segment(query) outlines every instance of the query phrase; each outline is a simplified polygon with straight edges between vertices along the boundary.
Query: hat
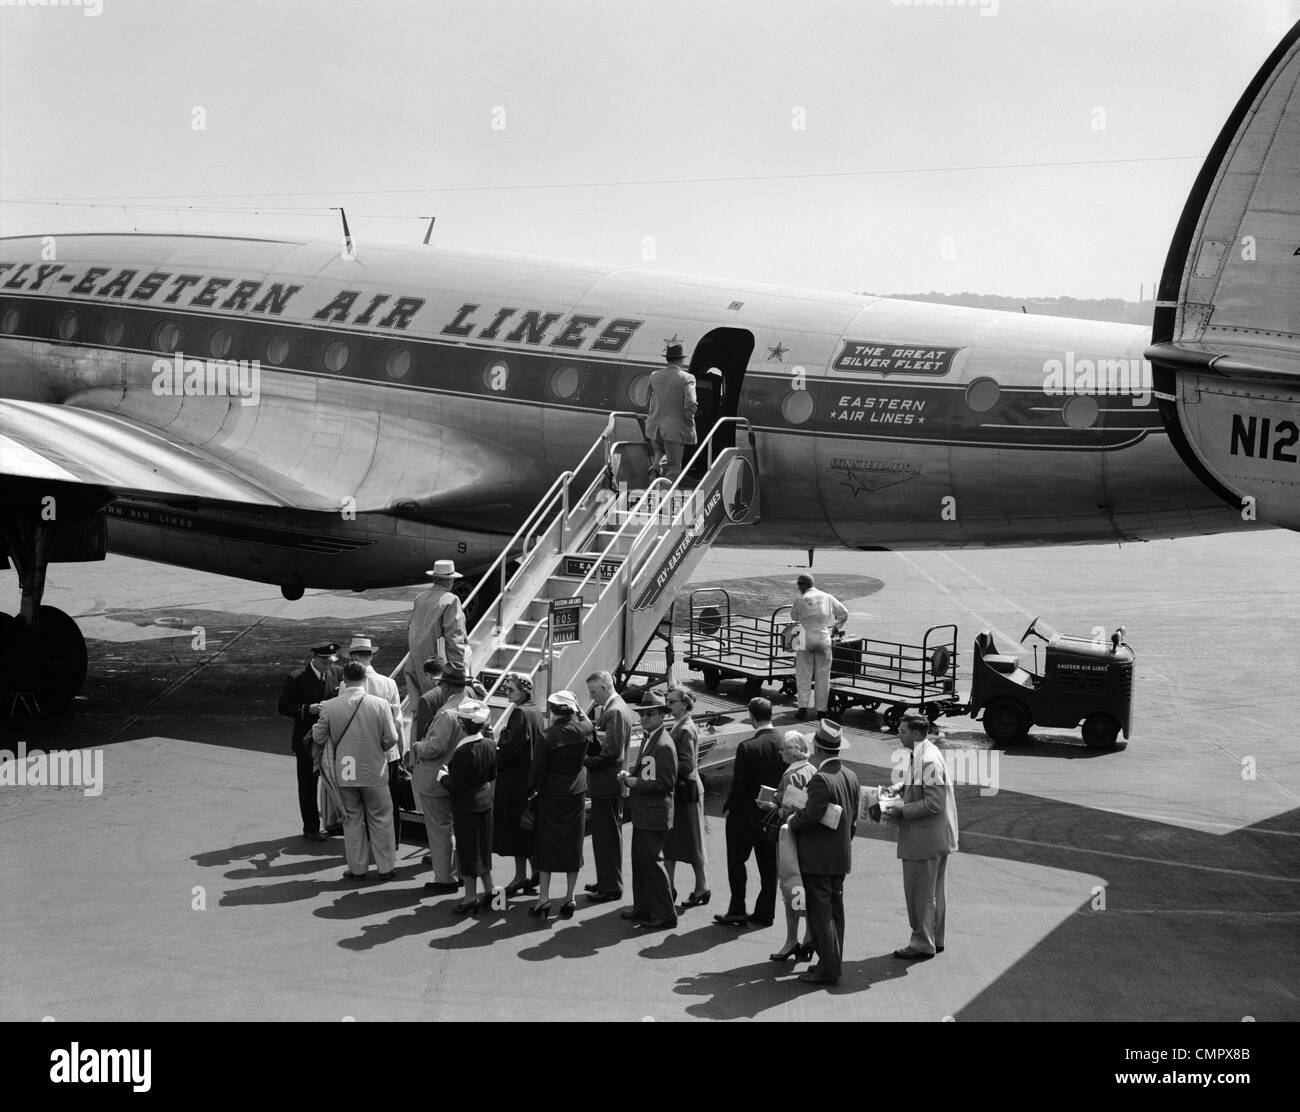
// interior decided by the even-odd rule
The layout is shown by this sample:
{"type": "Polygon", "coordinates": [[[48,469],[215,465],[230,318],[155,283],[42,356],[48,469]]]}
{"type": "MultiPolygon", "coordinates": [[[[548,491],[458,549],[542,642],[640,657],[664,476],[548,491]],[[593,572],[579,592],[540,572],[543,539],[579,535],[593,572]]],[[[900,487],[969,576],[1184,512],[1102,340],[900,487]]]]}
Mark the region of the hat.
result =
{"type": "Polygon", "coordinates": [[[576,712],[580,709],[578,702],[575,696],[571,691],[565,690],[561,690],[550,695],[547,699],[548,705],[555,706],[566,707],[576,712]]]}
{"type": "Polygon", "coordinates": [[[377,650],[369,638],[358,635],[354,635],[352,641],[347,650],[349,654],[356,652],[364,652],[373,653],[377,650]]]}
{"type": "Polygon", "coordinates": [[[634,709],[639,713],[656,710],[668,710],[667,705],[662,696],[656,692],[647,691],[643,694],[641,703],[634,709]]]}
{"type": "Polygon", "coordinates": [[[456,571],[454,561],[449,559],[445,559],[435,561],[433,568],[426,571],[426,575],[442,578],[448,578],[453,579],[464,578],[461,574],[456,571]]]}
{"type": "Polygon", "coordinates": [[[684,357],[683,346],[679,343],[672,343],[667,345],[665,353],[665,357],[666,361],[670,362],[681,361],[684,357]]]}
{"type": "Polygon", "coordinates": [[[313,646],[310,651],[316,656],[322,656],[332,658],[336,657],[339,649],[339,643],[333,642],[329,642],[313,646]]]}
{"type": "Polygon", "coordinates": [[[453,686],[465,686],[468,682],[468,675],[462,663],[448,662],[441,675],[441,682],[453,686]]]}
{"type": "Polygon", "coordinates": [[[815,747],[829,752],[838,753],[848,749],[850,744],[842,738],[842,727],[832,720],[823,718],[819,721],[818,726],[813,738],[813,743],[815,747]]]}
{"type": "Polygon", "coordinates": [[[465,719],[476,725],[483,725],[488,721],[490,714],[489,707],[484,703],[473,700],[464,700],[455,707],[455,713],[458,718],[465,719]]]}

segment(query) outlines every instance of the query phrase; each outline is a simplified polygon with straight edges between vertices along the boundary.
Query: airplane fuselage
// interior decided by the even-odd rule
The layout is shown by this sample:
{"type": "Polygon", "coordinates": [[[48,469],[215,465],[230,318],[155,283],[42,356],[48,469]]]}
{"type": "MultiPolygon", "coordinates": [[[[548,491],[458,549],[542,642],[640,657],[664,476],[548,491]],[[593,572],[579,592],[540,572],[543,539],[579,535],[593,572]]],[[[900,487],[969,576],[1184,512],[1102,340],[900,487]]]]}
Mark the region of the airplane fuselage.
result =
{"type": "Polygon", "coordinates": [[[195,447],[217,472],[239,478],[193,499],[164,499],[124,487],[109,507],[109,545],[116,551],[266,582],[356,588],[420,581],[434,559],[449,556],[469,570],[484,567],[558,473],[574,465],[614,410],[644,410],[649,379],[670,340],[683,343],[701,382],[703,423],[728,414],[748,418],[757,440],[762,522],[724,535],[729,545],[881,549],[1108,542],[1220,532],[1242,525],[1240,517],[1202,486],[1172,449],[1141,369],[1150,331],[1140,327],[993,312],[616,268],[422,248],[361,246],[353,259],[331,244],[189,236],[89,235],[0,240],[0,398],[116,415],[126,428],[195,447]],[[282,506],[250,505],[239,490],[274,489],[282,506]]]}

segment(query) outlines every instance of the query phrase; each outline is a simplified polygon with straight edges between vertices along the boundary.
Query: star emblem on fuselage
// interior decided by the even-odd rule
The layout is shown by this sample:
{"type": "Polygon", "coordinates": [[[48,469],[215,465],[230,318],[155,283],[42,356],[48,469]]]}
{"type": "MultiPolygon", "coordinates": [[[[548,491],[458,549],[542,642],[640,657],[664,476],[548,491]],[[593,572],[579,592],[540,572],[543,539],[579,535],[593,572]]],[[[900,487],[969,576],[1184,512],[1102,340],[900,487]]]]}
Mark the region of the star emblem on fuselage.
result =
{"type": "Polygon", "coordinates": [[[769,355],[768,360],[781,361],[787,350],[780,342],[775,346],[768,346],[769,355]]]}

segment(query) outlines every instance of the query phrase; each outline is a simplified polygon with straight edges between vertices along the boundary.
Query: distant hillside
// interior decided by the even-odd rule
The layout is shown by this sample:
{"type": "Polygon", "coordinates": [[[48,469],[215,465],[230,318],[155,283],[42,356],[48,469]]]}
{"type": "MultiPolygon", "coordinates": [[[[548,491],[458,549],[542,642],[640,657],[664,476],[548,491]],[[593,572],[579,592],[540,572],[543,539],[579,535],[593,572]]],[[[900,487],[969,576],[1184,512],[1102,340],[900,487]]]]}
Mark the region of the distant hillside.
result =
{"type": "Polygon", "coordinates": [[[1100,299],[1078,299],[1070,297],[1015,297],[969,293],[949,294],[932,292],[928,293],[902,293],[878,295],[865,292],[864,296],[881,296],[914,301],[1016,312],[1024,310],[1031,315],[1045,315],[1151,326],[1154,312],[1154,301],[1147,300],[1137,303],[1116,298],[1100,299]]]}

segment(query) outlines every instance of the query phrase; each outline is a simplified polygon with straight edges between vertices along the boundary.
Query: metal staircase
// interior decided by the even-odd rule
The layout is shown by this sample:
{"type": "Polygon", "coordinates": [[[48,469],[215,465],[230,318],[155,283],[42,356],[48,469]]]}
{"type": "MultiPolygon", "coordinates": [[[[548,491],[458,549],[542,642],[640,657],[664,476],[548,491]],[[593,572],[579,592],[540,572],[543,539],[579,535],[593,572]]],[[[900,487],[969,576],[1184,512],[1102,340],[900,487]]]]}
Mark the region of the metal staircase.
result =
{"type": "Polygon", "coordinates": [[[557,479],[467,598],[466,609],[495,586],[498,594],[468,634],[471,667],[488,689],[488,701],[502,716],[507,704],[496,692],[505,671],[532,676],[538,703],[555,690],[571,689],[582,698],[584,676],[598,670],[627,674],[670,612],[677,593],[724,527],[758,521],[757,463],[752,428],[744,418],[723,418],[705,436],[675,483],[660,477],[648,483],[648,446],[642,413],[616,412],[578,465],[557,479]],[[578,619],[577,640],[566,641],[552,617],[553,600],[574,600],[565,619],[578,619]],[[575,501],[577,481],[599,459],[602,465],[575,501]],[[618,440],[616,430],[634,421],[640,434],[636,440],[618,440]],[[693,488],[687,476],[704,472],[693,488]]]}

